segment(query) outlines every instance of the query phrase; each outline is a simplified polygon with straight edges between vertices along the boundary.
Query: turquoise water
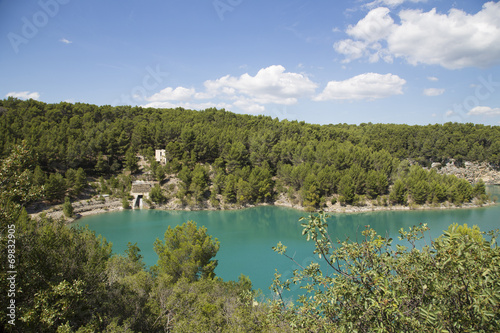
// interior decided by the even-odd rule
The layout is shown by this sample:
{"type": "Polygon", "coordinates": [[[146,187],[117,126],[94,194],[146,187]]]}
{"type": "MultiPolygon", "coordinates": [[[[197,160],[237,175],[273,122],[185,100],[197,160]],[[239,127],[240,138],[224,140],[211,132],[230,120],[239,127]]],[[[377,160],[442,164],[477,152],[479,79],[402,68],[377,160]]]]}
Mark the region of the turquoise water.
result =
{"type": "MultiPolygon", "coordinates": [[[[288,247],[288,254],[293,256],[301,265],[317,259],[312,253],[314,246],[301,235],[302,228],[298,219],[308,214],[301,211],[273,206],[265,206],[235,211],[190,211],[127,210],[82,218],[74,225],[81,226],[88,225],[90,229],[103,236],[112,243],[114,253],[123,253],[128,242],[137,243],[147,265],[154,265],[158,258],[153,249],[153,243],[158,238],[162,240],[166,229],[190,220],[195,221],[198,226],[205,226],[209,234],[218,239],[221,246],[216,258],[219,262],[216,274],[226,280],[237,280],[241,273],[250,277],[255,289],[260,289],[267,295],[276,269],[285,277],[290,277],[297,265],[270,249],[280,241],[288,247]]],[[[431,229],[426,242],[440,235],[452,223],[466,223],[470,226],[477,225],[484,231],[500,228],[500,204],[491,207],[468,209],[419,211],[392,211],[348,214],[332,214],[329,220],[329,231],[332,239],[361,239],[361,233],[365,225],[369,225],[379,233],[397,239],[399,229],[426,222],[431,229]]],[[[490,187],[489,192],[500,197],[500,187],[490,187]]]]}

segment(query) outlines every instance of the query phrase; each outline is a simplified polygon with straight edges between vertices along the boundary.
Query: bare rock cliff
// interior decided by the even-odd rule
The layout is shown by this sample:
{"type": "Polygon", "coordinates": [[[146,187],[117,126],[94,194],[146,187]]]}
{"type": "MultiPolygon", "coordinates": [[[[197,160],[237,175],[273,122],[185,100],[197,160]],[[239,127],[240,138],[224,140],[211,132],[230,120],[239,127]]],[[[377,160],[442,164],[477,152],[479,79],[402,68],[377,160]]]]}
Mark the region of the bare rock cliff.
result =
{"type": "Polygon", "coordinates": [[[480,178],[487,184],[494,185],[500,185],[500,169],[496,168],[489,164],[485,162],[480,163],[476,162],[464,162],[460,165],[456,165],[456,160],[450,160],[445,166],[440,163],[433,163],[431,167],[436,169],[439,174],[455,175],[459,178],[463,178],[467,180],[472,183],[476,183],[480,178]]]}

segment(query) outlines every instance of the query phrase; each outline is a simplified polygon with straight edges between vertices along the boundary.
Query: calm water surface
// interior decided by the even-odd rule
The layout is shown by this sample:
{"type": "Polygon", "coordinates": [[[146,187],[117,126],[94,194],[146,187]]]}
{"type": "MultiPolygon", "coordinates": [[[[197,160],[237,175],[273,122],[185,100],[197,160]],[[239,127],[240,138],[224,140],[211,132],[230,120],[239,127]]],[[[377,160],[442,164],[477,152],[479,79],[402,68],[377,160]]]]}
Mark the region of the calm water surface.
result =
{"type": "MultiPolygon", "coordinates": [[[[177,211],[129,210],[104,214],[82,218],[74,225],[81,226],[88,225],[90,229],[103,236],[113,244],[113,253],[123,253],[128,242],[137,243],[147,265],[154,265],[158,258],[153,249],[153,243],[158,238],[163,240],[166,229],[193,219],[199,226],[205,226],[209,234],[218,239],[221,246],[216,258],[219,262],[216,274],[226,280],[237,280],[241,273],[250,277],[255,289],[261,289],[267,295],[276,269],[285,277],[289,277],[297,266],[287,259],[270,249],[280,241],[287,246],[289,255],[293,255],[299,263],[306,264],[312,260],[318,260],[312,254],[313,244],[307,242],[301,234],[302,229],[298,218],[308,215],[304,212],[286,208],[270,206],[265,206],[235,211],[177,211]]],[[[477,225],[484,231],[500,228],[500,204],[491,207],[472,209],[438,210],[428,211],[393,211],[349,214],[332,214],[329,220],[329,229],[332,239],[361,239],[361,233],[365,225],[370,225],[379,233],[397,239],[399,229],[426,222],[431,229],[427,239],[437,237],[452,223],[466,223],[470,226],[477,225]]],[[[487,190],[492,194],[500,197],[500,187],[496,186],[487,190]]]]}

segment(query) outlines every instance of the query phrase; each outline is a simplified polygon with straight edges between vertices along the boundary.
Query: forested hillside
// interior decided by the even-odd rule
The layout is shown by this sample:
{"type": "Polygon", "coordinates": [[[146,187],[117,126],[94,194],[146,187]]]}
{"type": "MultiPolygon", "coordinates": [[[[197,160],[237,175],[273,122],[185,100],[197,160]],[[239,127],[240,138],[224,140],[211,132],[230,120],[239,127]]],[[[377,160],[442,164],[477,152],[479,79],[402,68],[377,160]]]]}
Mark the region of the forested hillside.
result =
{"type": "Polygon", "coordinates": [[[333,125],[315,125],[261,116],[239,115],[224,110],[208,109],[204,111],[194,111],[182,109],[159,109],[122,106],[117,107],[67,103],[49,104],[33,100],[24,101],[10,98],[0,101],[0,154],[5,157],[11,146],[24,140],[36,153],[38,182],[51,189],[59,189],[65,184],[64,191],[46,194],[49,200],[62,200],[65,195],[77,196],[84,184],[81,175],[109,178],[118,174],[123,170],[137,171],[136,155],[141,154],[151,161],[151,172],[160,182],[168,175],[174,175],[182,181],[174,197],[184,203],[197,203],[208,200],[213,204],[252,204],[262,202],[273,202],[280,193],[308,208],[315,209],[322,207],[326,200],[339,201],[346,205],[379,198],[379,203],[438,203],[446,201],[457,203],[470,201],[476,194],[485,194],[482,190],[453,177],[442,176],[421,169],[433,162],[441,162],[450,159],[488,162],[494,165],[500,165],[500,127],[468,124],[449,123],[442,125],[414,126],[389,124],[333,125]],[[166,168],[154,162],[153,149],[166,149],[168,161],[166,168]]]}

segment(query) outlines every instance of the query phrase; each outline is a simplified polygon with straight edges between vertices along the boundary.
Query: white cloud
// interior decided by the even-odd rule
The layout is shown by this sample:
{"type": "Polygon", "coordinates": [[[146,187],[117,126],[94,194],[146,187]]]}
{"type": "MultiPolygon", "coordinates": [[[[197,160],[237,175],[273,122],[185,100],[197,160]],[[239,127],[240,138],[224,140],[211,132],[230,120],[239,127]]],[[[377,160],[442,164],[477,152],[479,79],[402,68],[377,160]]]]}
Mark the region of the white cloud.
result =
{"type": "MultiPolygon", "coordinates": [[[[317,85],[303,74],[298,73],[286,72],[284,66],[276,65],[259,70],[254,77],[246,73],[238,77],[227,75],[215,80],[208,80],[204,82],[205,91],[197,91],[193,88],[176,87],[176,88],[168,87],[145,99],[150,102],[145,106],[154,107],[173,107],[176,100],[175,106],[179,106],[199,109],[206,106],[210,102],[202,103],[191,103],[192,100],[203,100],[222,101],[225,108],[236,107],[246,112],[256,113],[265,111],[265,104],[291,105],[297,103],[299,98],[314,96],[317,85]]],[[[212,101],[212,107],[216,105],[212,101]]]]}
{"type": "Polygon", "coordinates": [[[435,88],[428,88],[423,90],[423,94],[427,96],[437,96],[442,95],[445,91],[445,89],[435,88]]]}
{"type": "Polygon", "coordinates": [[[41,95],[37,92],[21,91],[23,92],[8,92],[10,93],[6,94],[6,97],[12,97],[22,99],[31,99],[38,100],[38,99],[40,96],[41,95]]]}
{"type": "Polygon", "coordinates": [[[369,55],[368,46],[369,44],[363,41],[356,41],[351,39],[347,39],[334,43],[334,47],[337,52],[342,54],[346,56],[346,59],[343,61],[344,63],[369,55]]]}
{"type": "Polygon", "coordinates": [[[60,42],[67,44],[71,44],[73,42],[65,38],[61,38],[63,39],[60,39],[60,42]]]}
{"type": "Polygon", "coordinates": [[[393,19],[388,15],[390,11],[388,8],[380,7],[370,11],[369,13],[354,26],[349,26],[347,29],[347,34],[359,40],[363,40],[364,42],[371,43],[387,38],[395,27],[393,19]]]}
{"type": "Polygon", "coordinates": [[[253,76],[247,73],[237,77],[228,75],[212,80],[204,81],[204,91],[197,91],[193,88],[175,87],[168,87],[144,99],[149,102],[143,107],[168,108],[180,107],[192,109],[205,109],[211,107],[231,109],[236,108],[248,113],[260,113],[266,111],[266,105],[271,104],[285,106],[297,103],[299,98],[305,98],[316,101],[335,100],[373,100],[403,93],[402,89],[406,81],[397,75],[387,74],[368,73],[359,75],[344,81],[330,81],[320,94],[316,95],[317,84],[309,79],[305,74],[287,72],[283,66],[275,65],[260,70],[253,76]]]}
{"type": "Polygon", "coordinates": [[[360,99],[371,100],[388,97],[394,95],[403,94],[402,89],[406,81],[398,76],[393,74],[389,74],[365,73],[343,81],[330,81],[327,85],[323,92],[318,95],[314,99],[318,101],[333,100],[362,100],[360,99]]]}
{"type": "Polygon", "coordinates": [[[286,72],[284,67],[280,65],[275,65],[261,69],[254,77],[246,73],[239,77],[225,76],[214,81],[208,80],[204,84],[208,93],[215,95],[242,95],[247,97],[258,103],[265,104],[270,103],[286,105],[295,104],[299,98],[314,94],[317,85],[302,74],[286,72]]]}
{"type": "Polygon", "coordinates": [[[265,107],[248,99],[244,98],[239,98],[232,104],[235,106],[249,113],[260,113],[265,111],[265,107]]]}
{"type": "Polygon", "coordinates": [[[500,108],[493,108],[485,106],[477,106],[473,108],[467,113],[470,115],[476,115],[495,116],[500,116],[500,108]]]}
{"type": "Polygon", "coordinates": [[[192,88],[190,89],[182,87],[178,87],[174,89],[170,87],[168,87],[146,99],[151,102],[166,101],[172,101],[170,100],[179,101],[186,101],[191,99],[195,94],[195,89],[192,88]]]}
{"type": "Polygon", "coordinates": [[[434,82],[438,81],[439,79],[436,77],[427,77],[428,80],[434,82]]]}
{"type": "Polygon", "coordinates": [[[467,67],[488,67],[500,63],[500,3],[489,2],[484,4],[481,11],[472,15],[458,9],[451,9],[448,14],[438,14],[435,8],[428,12],[424,12],[420,10],[403,10],[398,13],[400,23],[395,23],[390,14],[389,8],[381,7],[372,10],[354,26],[350,26],[345,32],[353,38],[340,41],[333,45],[337,52],[345,55],[347,63],[363,56],[368,57],[370,61],[377,61],[381,58],[390,63],[393,57],[400,57],[406,59],[408,63],[415,65],[420,64],[437,64],[449,69],[457,69],[467,67]]]}

